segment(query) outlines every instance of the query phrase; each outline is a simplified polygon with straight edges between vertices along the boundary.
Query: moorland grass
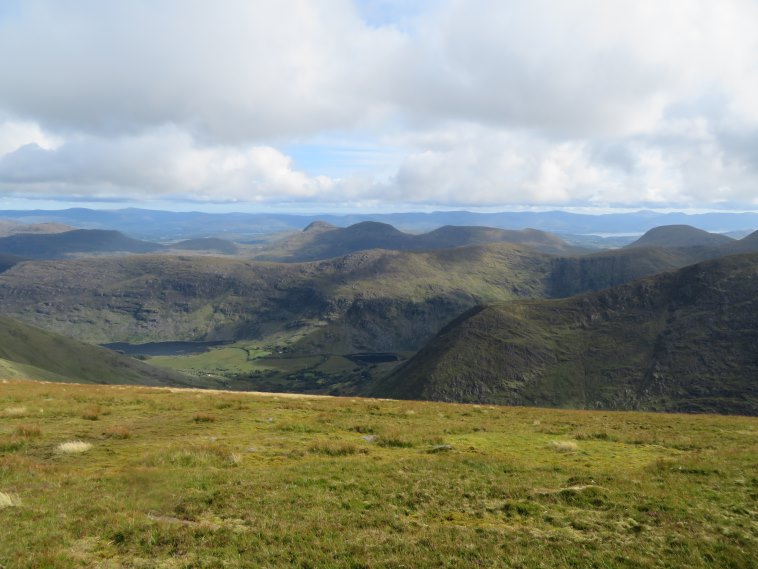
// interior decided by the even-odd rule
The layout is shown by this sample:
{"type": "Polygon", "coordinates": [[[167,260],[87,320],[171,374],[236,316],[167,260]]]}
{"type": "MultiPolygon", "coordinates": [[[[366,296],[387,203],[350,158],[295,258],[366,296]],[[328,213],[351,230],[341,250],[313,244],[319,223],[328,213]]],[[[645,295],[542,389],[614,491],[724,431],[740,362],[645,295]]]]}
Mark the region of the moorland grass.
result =
{"type": "Polygon", "coordinates": [[[758,494],[758,420],[754,418],[555,410],[377,400],[38,383],[11,380],[0,385],[7,406],[33,408],[40,435],[22,436],[17,429],[29,423],[22,415],[4,414],[0,422],[0,530],[0,566],[13,567],[604,567],[752,567],[758,552],[758,525],[755,505],[758,494]],[[56,450],[70,440],[92,445],[88,452],[70,455],[56,450]],[[100,408],[97,422],[83,418],[83,408],[100,408]],[[571,452],[556,452],[551,442],[575,443],[571,452]],[[192,416],[212,413],[214,421],[193,421],[192,416]]]}

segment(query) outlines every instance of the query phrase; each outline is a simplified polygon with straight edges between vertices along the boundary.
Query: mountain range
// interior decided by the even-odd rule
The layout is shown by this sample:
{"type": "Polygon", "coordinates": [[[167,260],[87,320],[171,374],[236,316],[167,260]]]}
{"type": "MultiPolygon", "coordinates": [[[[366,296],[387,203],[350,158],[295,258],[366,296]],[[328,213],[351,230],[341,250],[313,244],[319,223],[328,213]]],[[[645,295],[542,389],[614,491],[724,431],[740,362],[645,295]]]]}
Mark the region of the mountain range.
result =
{"type": "Polygon", "coordinates": [[[321,220],[310,224],[300,233],[273,243],[256,257],[261,260],[299,262],[332,258],[363,250],[382,249],[401,251],[427,251],[493,243],[511,243],[527,246],[544,253],[562,255],[587,253],[588,250],[573,247],[555,235],[538,230],[528,229],[516,231],[485,227],[444,226],[427,233],[419,234],[405,233],[388,224],[370,221],[361,222],[342,229],[321,220]]]}
{"type": "Polygon", "coordinates": [[[221,254],[237,254],[238,248],[233,242],[214,238],[201,238],[182,241],[168,245],[144,241],[129,237],[118,231],[112,230],[77,229],[56,232],[40,233],[18,233],[0,238],[0,254],[11,255],[32,259],[56,259],[79,254],[89,255],[98,254],[133,253],[137,254],[164,251],[203,251],[221,254]]]}
{"type": "Polygon", "coordinates": [[[758,255],[752,254],[709,261],[597,293],[581,295],[562,300],[525,300],[474,308],[445,327],[427,346],[373,390],[372,395],[385,397],[595,409],[640,409],[670,411],[758,414],[758,360],[754,347],[758,341],[758,298],[754,292],[758,270],[758,255]]]}
{"type": "MultiPolygon", "coordinates": [[[[0,274],[0,307],[4,313],[45,328],[93,342],[239,339],[299,331],[298,348],[309,353],[320,350],[334,352],[404,350],[416,350],[450,320],[476,305],[520,298],[559,298],[607,288],[664,271],[675,269],[724,252],[719,248],[680,248],[632,247],[577,257],[551,256],[522,245],[497,243],[423,252],[372,250],[321,261],[286,264],[207,256],[145,255],[23,262],[0,274]]],[[[758,240],[750,236],[730,247],[758,245],[758,240]]]]}
{"type": "MultiPolygon", "coordinates": [[[[753,412],[752,392],[733,377],[720,393],[707,382],[728,367],[724,360],[709,367],[693,366],[693,354],[670,343],[661,348],[676,362],[662,372],[670,391],[641,380],[641,370],[658,369],[664,360],[647,361],[645,342],[669,338],[667,329],[653,327],[666,315],[695,329],[710,330],[697,316],[728,330],[732,323],[751,337],[748,322],[724,307],[743,305],[749,315],[750,272],[747,268],[731,281],[725,267],[754,266],[755,256],[733,256],[758,251],[758,232],[738,240],[687,226],[656,227],[626,247],[587,254],[551,234],[534,230],[503,231],[496,228],[444,227],[425,234],[411,235],[383,223],[367,222],[344,228],[319,222],[258,252],[288,263],[250,259],[233,242],[203,238],[182,243],[160,244],[131,239],[116,231],[77,230],[47,235],[16,235],[0,239],[23,257],[4,254],[5,270],[0,276],[0,312],[33,325],[92,343],[196,340],[200,341],[237,341],[255,339],[275,353],[284,348],[294,357],[350,357],[360,353],[418,354],[385,379],[373,374],[370,384],[355,386],[347,392],[391,396],[562,406],[753,412]],[[671,308],[682,299],[673,294],[687,279],[671,280],[671,275],[685,275],[696,262],[707,271],[721,271],[713,290],[726,291],[715,316],[693,299],[689,312],[671,308]],[[692,368],[703,383],[681,382],[682,370],[692,368]],[[497,355],[501,352],[516,354],[516,364],[497,355]],[[519,343],[532,347],[521,353],[513,346],[519,343]],[[228,255],[207,255],[215,247],[228,255]],[[604,313],[593,307],[614,305],[604,313]],[[595,329],[588,323],[608,323],[595,329]]],[[[699,351],[714,333],[687,337],[699,351]]],[[[740,352],[748,347],[730,336],[726,342],[740,352]]],[[[752,369],[747,361],[738,364],[749,377],[752,369]]],[[[244,387],[255,387],[254,377],[244,387]]]]}
{"type": "Polygon", "coordinates": [[[446,225],[463,226],[482,226],[515,230],[529,228],[561,234],[641,234],[657,226],[683,224],[695,226],[708,231],[723,232],[758,228],[758,213],[748,212],[743,213],[719,212],[696,214],[644,211],[602,214],[582,214],[562,211],[481,213],[464,211],[450,211],[371,214],[352,213],[341,215],[299,215],[272,213],[224,213],[174,212],[132,208],[111,210],[95,210],[84,208],[73,208],[62,210],[0,210],[0,218],[25,223],[55,222],[83,229],[115,229],[137,238],[162,242],[199,237],[219,237],[237,241],[264,242],[266,234],[300,231],[311,223],[320,220],[342,228],[364,221],[388,223],[404,231],[427,232],[446,225]]]}

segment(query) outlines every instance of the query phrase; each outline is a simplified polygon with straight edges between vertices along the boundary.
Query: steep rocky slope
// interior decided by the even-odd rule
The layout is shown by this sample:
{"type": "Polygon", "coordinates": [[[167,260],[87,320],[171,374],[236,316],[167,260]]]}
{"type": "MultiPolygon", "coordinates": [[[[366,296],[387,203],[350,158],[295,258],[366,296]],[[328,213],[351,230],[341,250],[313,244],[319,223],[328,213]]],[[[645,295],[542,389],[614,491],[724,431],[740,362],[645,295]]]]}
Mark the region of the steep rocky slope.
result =
{"type": "Polygon", "coordinates": [[[656,249],[617,250],[581,257],[551,257],[517,245],[491,244],[427,252],[367,251],[325,261],[306,263],[269,263],[217,257],[153,255],[23,262],[0,274],[0,311],[25,322],[91,342],[186,340],[263,338],[278,334],[297,337],[298,348],[306,353],[417,350],[449,321],[475,305],[519,298],[561,297],[605,288],[694,262],[687,254],[656,249]]]}
{"type": "Polygon", "coordinates": [[[351,351],[413,350],[459,313],[479,303],[522,297],[544,296],[551,258],[509,245],[490,246],[422,253],[375,251],[357,253],[330,261],[296,264],[275,264],[214,257],[150,256],[25,262],[0,275],[0,310],[30,323],[93,342],[163,340],[228,339],[262,337],[278,332],[301,335],[300,349],[315,352],[326,348],[351,351]]]}
{"type": "Polygon", "coordinates": [[[552,301],[539,300],[517,301],[476,308],[454,321],[413,358],[373,390],[373,395],[404,398],[584,408],[631,409],[758,414],[758,298],[755,293],[758,276],[758,254],[725,257],[597,293],[552,301]]]}

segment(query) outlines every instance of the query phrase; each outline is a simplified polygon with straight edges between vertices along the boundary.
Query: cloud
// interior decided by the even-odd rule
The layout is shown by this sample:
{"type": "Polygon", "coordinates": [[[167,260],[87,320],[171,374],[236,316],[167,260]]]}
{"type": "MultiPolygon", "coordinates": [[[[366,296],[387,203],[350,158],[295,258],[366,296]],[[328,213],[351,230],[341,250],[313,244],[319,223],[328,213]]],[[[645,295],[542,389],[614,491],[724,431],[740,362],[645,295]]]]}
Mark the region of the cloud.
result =
{"type": "Polygon", "coordinates": [[[23,191],[46,195],[55,194],[102,198],[110,198],[125,195],[142,199],[159,196],[198,201],[274,201],[309,200],[332,188],[334,182],[325,177],[310,177],[296,170],[288,157],[270,146],[201,147],[196,144],[190,136],[181,130],[167,128],[147,134],[110,138],[82,136],[53,149],[45,149],[35,143],[28,144],[0,158],[0,187],[9,192],[23,191]]]}
{"type": "Polygon", "coordinates": [[[622,0],[607,2],[593,0],[510,2],[494,0],[452,0],[425,22],[399,88],[407,106],[419,115],[433,115],[513,128],[529,128],[560,137],[627,135],[654,130],[670,106],[711,89],[728,94],[731,110],[755,118],[756,70],[758,7],[753,2],[738,0],[715,3],[695,0],[674,0],[664,3],[647,0],[622,0]]]}
{"type": "Polygon", "coordinates": [[[21,147],[28,144],[35,144],[43,148],[51,149],[56,147],[61,144],[61,140],[43,131],[37,123],[26,121],[7,120],[0,122],[0,157],[21,147]]]}
{"type": "Polygon", "coordinates": [[[754,207],[758,183],[758,33],[758,5],[750,0],[617,0],[535,1],[470,0],[351,2],[347,0],[308,1],[172,0],[111,3],[95,1],[8,0],[0,12],[0,54],[0,90],[0,191],[14,194],[135,198],[156,195],[185,200],[214,201],[434,204],[466,207],[528,205],[754,207]],[[319,167],[316,150],[309,159],[303,153],[337,137],[341,141],[342,163],[319,167]],[[373,147],[383,159],[374,165],[359,151],[350,165],[350,140],[359,148],[373,147]],[[297,147],[301,165],[282,149],[297,147]]]}
{"type": "Polygon", "coordinates": [[[466,207],[535,205],[617,207],[695,207],[754,208],[758,203],[758,169],[748,149],[755,138],[747,137],[728,142],[741,150],[729,151],[721,133],[701,118],[669,120],[652,134],[616,139],[575,139],[556,142],[524,131],[510,132],[470,125],[450,127],[436,133],[424,132],[418,145],[424,150],[410,153],[398,168],[397,174],[384,185],[385,195],[394,200],[420,204],[435,204],[466,207]]]}
{"type": "Polygon", "coordinates": [[[382,106],[382,78],[404,39],[390,28],[371,28],[362,22],[350,3],[344,0],[255,2],[244,0],[220,0],[212,5],[200,0],[137,1],[124,3],[77,0],[65,3],[36,0],[19,4],[14,16],[0,19],[0,53],[15,55],[0,58],[0,104],[8,111],[43,123],[46,127],[66,131],[120,135],[172,123],[215,142],[233,143],[314,133],[363,121],[382,106]]]}
{"type": "MultiPolygon", "coordinates": [[[[758,120],[756,63],[758,8],[751,0],[674,0],[664,3],[648,0],[600,0],[509,2],[498,0],[456,0],[420,4],[426,9],[415,13],[416,25],[402,31],[386,21],[372,27],[360,18],[360,12],[376,12],[344,0],[256,2],[244,0],[221,0],[212,6],[199,0],[140,1],[114,4],[88,0],[61,2],[35,0],[19,4],[14,16],[0,19],[0,52],[15,56],[0,58],[0,105],[51,128],[118,133],[172,124],[224,143],[308,135],[330,129],[347,129],[398,113],[410,120],[463,120],[489,125],[532,128],[567,137],[637,133],[652,130],[670,106],[704,90],[724,91],[730,111],[758,120]]],[[[402,12],[393,1],[380,5],[387,14],[402,12]]]]}

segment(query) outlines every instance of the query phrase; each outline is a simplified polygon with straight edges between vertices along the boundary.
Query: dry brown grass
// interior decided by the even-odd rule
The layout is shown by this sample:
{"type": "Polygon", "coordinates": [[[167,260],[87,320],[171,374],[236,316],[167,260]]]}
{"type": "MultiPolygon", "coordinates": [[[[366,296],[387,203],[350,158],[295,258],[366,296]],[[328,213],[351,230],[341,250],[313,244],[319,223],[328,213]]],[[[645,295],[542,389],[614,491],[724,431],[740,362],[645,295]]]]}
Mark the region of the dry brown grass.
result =
{"type": "Polygon", "coordinates": [[[84,419],[93,421],[98,420],[101,413],[101,408],[98,406],[92,406],[86,408],[83,412],[81,416],[84,419]]]}
{"type": "Polygon", "coordinates": [[[20,502],[17,497],[11,494],[3,492],[0,492],[0,510],[6,508],[19,506],[20,502]]]}
{"type": "Polygon", "coordinates": [[[27,407],[23,406],[19,406],[17,407],[11,407],[5,408],[3,414],[8,417],[21,417],[27,414],[27,407]]]}
{"type": "Polygon", "coordinates": [[[93,445],[89,443],[82,441],[76,440],[78,441],[71,441],[59,444],[57,448],[58,451],[63,453],[74,454],[83,453],[89,451],[93,445]]]}
{"type": "Polygon", "coordinates": [[[562,453],[570,453],[578,451],[579,447],[577,443],[573,441],[552,441],[548,444],[554,451],[562,453]]]}
{"type": "Polygon", "coordinates": [[[41,435],[41,430],[39,426],[34,424],[21,424],[16,427],[15,432],[18,436],[27,437],[37,437],[41,435]]]}
{"type": "Polygon", "coordinates": [[[193,415],[193,421],[197,423],[202,423],[215,422],[216,418],[214,415],[207,413],[200,412],[193,415]]]}
{"type": "Polygon", "coordinates": [[[129,428],[124,426],[116,425],[107,428],[103,433],[104,436],[108,438],[121,439],[125,439],[130,438],[132,434],[129,428]]]}

